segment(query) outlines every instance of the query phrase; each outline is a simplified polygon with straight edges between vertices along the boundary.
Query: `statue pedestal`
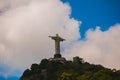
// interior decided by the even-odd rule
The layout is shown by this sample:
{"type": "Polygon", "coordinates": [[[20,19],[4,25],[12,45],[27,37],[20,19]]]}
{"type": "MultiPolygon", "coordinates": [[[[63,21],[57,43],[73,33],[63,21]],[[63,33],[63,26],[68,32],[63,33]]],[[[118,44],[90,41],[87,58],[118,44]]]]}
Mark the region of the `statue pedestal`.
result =
{"type": "Polygon", "coordinates": [[[59,58],[49,58],[49,61],[58,61],[62,63],[66,62],[66,59],[63,57],[59,58]]]}
{"type": "Polygon", "coordinates": [[[60,55],[62,54],[54,54],[54,58],[49,58],[49,61],[58,61],[62,63],[66,62],[66,59],[65,58],[60,55]]]}
{"type": "Polygon", "coordinates": [[[61,58],[61,54],[54,54],[54,58],[61,58]]]}

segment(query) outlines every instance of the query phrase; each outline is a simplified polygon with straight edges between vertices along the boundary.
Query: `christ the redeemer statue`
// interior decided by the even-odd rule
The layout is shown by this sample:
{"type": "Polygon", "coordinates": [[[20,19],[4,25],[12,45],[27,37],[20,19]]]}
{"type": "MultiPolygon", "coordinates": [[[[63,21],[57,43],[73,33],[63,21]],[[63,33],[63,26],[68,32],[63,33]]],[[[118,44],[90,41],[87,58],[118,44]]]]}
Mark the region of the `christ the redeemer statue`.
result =
{"type": "Polygon", "coordinates": [[[66,40],[62,38],[57,34],[55,35],[57,36],[48,36],[51,38],[54,40],[55,40],[55,53],[54,58],[61,58],[60,49],[60,42],[66,40]]]}

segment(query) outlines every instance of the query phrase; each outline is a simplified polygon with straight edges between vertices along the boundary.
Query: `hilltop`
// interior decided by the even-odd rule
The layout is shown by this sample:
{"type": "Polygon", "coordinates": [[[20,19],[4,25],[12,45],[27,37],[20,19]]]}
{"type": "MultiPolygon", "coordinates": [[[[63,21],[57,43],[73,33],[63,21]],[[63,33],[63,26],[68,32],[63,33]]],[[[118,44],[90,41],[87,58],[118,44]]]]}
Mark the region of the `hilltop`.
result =
{"type": "Polygon", "coordinates": [[[114,69],[112,70],[108,68],[106,68],[101,65],[89,64],[91,63],[85,62],[82,58],[76,57],[74,57],[72,61],[66,61],[68,60],[64,61],[55,60],[43,59],[41,60],[40,64],[36,64],[36,63],[31,65],[30,69],[26,69],[20,79],[21,80],[120,80],[120,70],[116,70],[114,69]]]}

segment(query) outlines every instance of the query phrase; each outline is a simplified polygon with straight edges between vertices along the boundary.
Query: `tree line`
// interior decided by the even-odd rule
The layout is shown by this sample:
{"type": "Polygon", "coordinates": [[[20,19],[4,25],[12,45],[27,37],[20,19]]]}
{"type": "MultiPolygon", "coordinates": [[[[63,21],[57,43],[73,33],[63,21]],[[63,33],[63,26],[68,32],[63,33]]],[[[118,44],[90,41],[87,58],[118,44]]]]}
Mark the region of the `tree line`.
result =
{"type": "Polygon", "coordinates": [[[47,59],[42,59],[40,63],[41,64],[36,64],[36,63],[31,65],[30,69],[26,69],[23,73],[23,74],[20,79],[21,80],[120,80],[120,70],[106,68],[101,65],[89,64],[91,63],[85,62],[82,58],[76,57],[74,57],[72,61],[67,61],[63,62],[57,61],[50,61],[47,59]]]}

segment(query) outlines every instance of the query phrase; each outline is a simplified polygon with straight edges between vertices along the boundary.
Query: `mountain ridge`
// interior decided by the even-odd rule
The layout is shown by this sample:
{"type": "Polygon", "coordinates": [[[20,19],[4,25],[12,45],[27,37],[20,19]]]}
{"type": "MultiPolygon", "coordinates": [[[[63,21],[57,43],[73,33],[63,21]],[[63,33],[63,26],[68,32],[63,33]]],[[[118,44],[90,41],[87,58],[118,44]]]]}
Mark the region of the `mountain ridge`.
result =
{"type": "Polygon", "coordinates": [[[120,70],[106,68],[101,65],[89,64],[91,63],[85,62],[81,57],[80,59],[77,55],[75,58],[74,56],[72,61],[67,61],[69,60],[62,61],[55,59],[54,60],[44,59],[41,60],[40,64],[37,64],[35,63],[31,65],[30,69],[26,69],[23,73],[23,74],[20,79],[21,80],[120,80],[120,70]]]}

